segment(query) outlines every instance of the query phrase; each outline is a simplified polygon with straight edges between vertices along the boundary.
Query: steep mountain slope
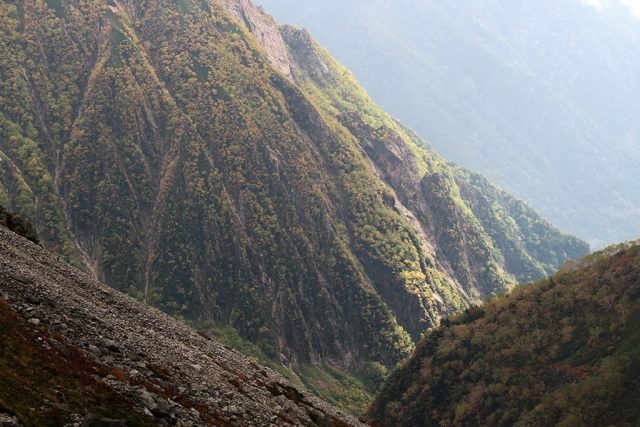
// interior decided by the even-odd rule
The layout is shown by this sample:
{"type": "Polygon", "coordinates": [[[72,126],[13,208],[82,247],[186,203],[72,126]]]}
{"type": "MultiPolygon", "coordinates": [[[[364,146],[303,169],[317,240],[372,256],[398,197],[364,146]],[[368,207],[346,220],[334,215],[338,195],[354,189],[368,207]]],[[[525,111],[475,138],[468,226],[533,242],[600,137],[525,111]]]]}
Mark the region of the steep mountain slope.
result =
{"type": "Polygon", "coordinates": [[[509,295],[493,299],[482,307],[468,310],[427,335],[412,358],[391,376],[368,414],[376,426],[466,426],[619,425],[636,425],[640,414],[640,332],[637,327],[640,320],[640,244],[615,247],[565,266],[562,271],[549,280],[515,290],[509,295]]]}
{"type": "Polygon", "coordinates": [[[193,426],[212,425],[247,426],[291,425],[306,426],[360,426],[359,422],[306,392],[300,391],[286,379],[154,309],[96,281],[53,256],[38,246],[0,226],[0,397],[0,420],[3,414],[15,415],[26,426],[63,425],[94,416],[104,416],[127,422],[129,426],[148,425],[193,426]]]}
{"type": "Polygon", "coordinates": [[[561,227],[599,246],[636,237],[640,219],[640,200],[636,166],[640,159],[640,129],[637,124],[640,109],[635,96],[640,90],[640,20],[617,0],[590,3],[604,5],[599,11],[584,0],[484,0],[471,2],[462,0],[259,0],[279,20],[307,28],[354,73],[381,106],[427,138],[445,158],[482,173],[527,202],[561,227]]]}
{"type": "Polygon", "coordinates": [[[508,287],[512,282],[545,275],[564,260],[585,254],[587,244],[559,233],[532,211],[520,209],[517,219],[503,203],[518,205],[512,198],[480,194],[482,186],[466,202],[457,181],[458,174],[419,139],[381,112],[349,75],[304,32],[280,27],[248,1],[55,1],[7,1],[0,4],[0,202],[33,220],[45,245],[95,277],[172,315],[203,323],[229,325],[286,365],[330,361],[342,368],[361,367],[367,360],[391,365],[408,355],[421,332],[437,323],[439,317],[508,287]],[[478,208],[478,218],[470,206],[490,199],[491,205],[478,208]]]}
{"type": "Polygon", "coordinates": [[[448,270],[455,280],[463,285],[464,290],[477,288],[484,295],[483,284],[496,280],[479,272],[467,273],[475,268],[501,270],[503,261],[493,259],[486,251],[508,256],[511,251],[519,253],[520,262],[510,264],[505,270],[521,282],[552,273],[567,258],[573,258],[586,247],[578,241],[559,234],[534,211],[481,178],[463,169],[449,166],[422,140],[414,133],[398,124],[380,110],[357,84],[351,74],[320,48],[307,32],[287,26],[281,30],[292,60],[291,66],[293,77],[298,84],[328,117],[335,119],[355,137],[374,172],[394,191],[395,207],[410,220],[423,238],[434,247],[440,263],[453,265],[448,270]],[[466,190],[465,180],[468,175],[472,175],[478,189],[475,193],[466,190]],[[480,199],[487,199],[490,203],[485,212],[473,209],[480,199]],[[472,257],[483,257],[489,262],[478,266],[472,257]],[[490,234],[498,230],[508,236],[501,239],[490,234]],[[471,248],[465,239],[485,247],[471,248]],[[533,249],[535,242],[542,244],[539,251],[533,249]],[[538,224],[536,231],[530,224],[538,224]]]}

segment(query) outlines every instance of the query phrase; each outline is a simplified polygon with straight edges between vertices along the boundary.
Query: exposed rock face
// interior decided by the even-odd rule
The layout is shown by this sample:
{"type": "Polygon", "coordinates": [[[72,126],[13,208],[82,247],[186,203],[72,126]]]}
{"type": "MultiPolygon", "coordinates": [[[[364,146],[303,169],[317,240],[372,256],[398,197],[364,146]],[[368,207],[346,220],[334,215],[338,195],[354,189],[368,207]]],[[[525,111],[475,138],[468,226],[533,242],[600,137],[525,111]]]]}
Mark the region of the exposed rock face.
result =
{"type": "Polygon", "coordinates": [[[331,70],[325,60],[319,55],[319,51],[315,48],[313,40],[310,33],[304,29],[301,30],[294,27],[285,25],[280,30],[286,43],[288,48],[295,59],[293,66],[306,71],[316,78],[320,78],[329,74],[331,70]]]}
{"type": "MultiPolygon", "coordinates": [[[[5,228],[0,226],[0,291],[13,309],[23,317],[40,319],[38,325],[32,322],[30,327],[63,337],[67,344],[78,348],[94,363],[120,375],[97,378],[103,385],[114,390],[133,403],[135,410],[145,414],[158,425],[225,425],[248,426],[289,425],[312,426],[359,426],[359,422],[309,394],[301,391],[281,376],[187,327],[172,318],[94,280],[5,228]]],[[[120,425],[117,420],[86,419],[81,426],[120,425]]],[[[2,421],[10,417],[0,415],[2,421]]]]}
{"type": "Polygon", "coordinates": [[[16,233],[28,239],[37,244],[40,243],[36,230],[31,223],[12,213],[7,211],[0,205],[0,226],[3,226],[16,233]]]}
{"type": "Polygon", "coordinates": [[[273,18],[266,14],[258,8],[249,0],[221,0],[227,11],[250,30],[258,39],[270,63],[287,77],[291,77],[291,65],[289,61],[288,51],[278,27],[273,18]]]}

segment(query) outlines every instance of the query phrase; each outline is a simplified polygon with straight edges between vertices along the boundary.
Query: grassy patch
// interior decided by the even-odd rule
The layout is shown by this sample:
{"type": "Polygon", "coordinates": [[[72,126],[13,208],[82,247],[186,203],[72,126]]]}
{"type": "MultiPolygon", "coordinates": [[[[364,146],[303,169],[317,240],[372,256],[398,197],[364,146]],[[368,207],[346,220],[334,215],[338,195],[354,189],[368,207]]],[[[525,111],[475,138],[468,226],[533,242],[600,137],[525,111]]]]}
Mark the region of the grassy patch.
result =
{"type": "Polygon", "coordinates": [[[299,368],[298,373],[304,384],[309,391],[326,400],[332,404],[345,410],[356,416],[362,415],[368,406],[373,401],[375,390],[371,389],[360,375],[354,375],[342,372],[328,363],[324,363],[319,366],[306,365],[299,368]]]}
{"type": "Polygon", "coordinates": [[[317,396],[350,413],[359,416],[363,414],[367,407],[372,401],[377,390],[386,375],[386,369],[381,365],[373,363],[367,364],[362,371],[356,374],[346,373],[334,367],[328,363],[324,363],[320,366],[304,365],[291,370],[272,358],[266,356],[258,345],[243,339],[232,326],[211,328],[212,333],[224,344],[255,360],[262,365],[277,371],[300,387],[309,391],[317,396]]]}
{"type": "Polygon", "coordinates": [[[297,374],[292,371],[277,361],[267,356],[258,345],[242,338],[234,328],[230,326],[215,327],[210,330],[219,340],[223,344],[236,350],[245,355],[254,359],[262,365],[268,367],[284,376],[300,387],[304,386],[297,374]]]}
{"type": "Polygon", "coordinates": [[[123,64],[122,54],[120,50],[120,46],[127,38],[124,28],[118,16],[109,9],[107,13],[111,28],[111,35],[112,53],[109,62],[109,64],[117,68],[121,67],[123,64]]]}

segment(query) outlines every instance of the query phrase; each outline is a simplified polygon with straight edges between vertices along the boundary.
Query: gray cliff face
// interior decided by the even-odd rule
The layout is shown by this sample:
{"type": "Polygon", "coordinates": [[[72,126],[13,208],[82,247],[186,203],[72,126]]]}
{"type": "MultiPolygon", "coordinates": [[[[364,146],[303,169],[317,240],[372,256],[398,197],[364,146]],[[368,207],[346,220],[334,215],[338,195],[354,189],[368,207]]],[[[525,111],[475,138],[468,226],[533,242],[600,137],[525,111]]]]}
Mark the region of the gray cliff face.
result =
{"type": "Polygon", "coordinates": [[[299,71],[306,71],[316,78],[320,78],[329,74],[330,70],[328,65],[319,54],[319,53],[314,47],[313,39],[310,33],[304,29],[298,29],[292,26],[286,25],[279,27],[292,58],[292,66],[299,71]]]}
{"type": "Polygon", "coordinates": [[[287,52],[287,48],[277,25],[273,19],[258,8],[249,0],[222,0],[223,5],[229,13],[250,30],[258,39],[271,65],[288,77],[291,77],[291,66],[287,52]]]}
{"type": "Polygon", "coordinates": [[[35,328],[63,336],[69,345],[74,346],[95,364],[126,373],[127,379],[122,380],[110,375],[96,380],[104,386],[115,390],[134,404],[135,410],[147,415],[159,425],[200,426],[204,425],[265,426],[295,425],[302,426],[359,426],[359,422],[306,392],[299,390],[289,381],[267,368],[263,368],[239,353],[222,345],[215,339],[201,334],[170,317],[104,285],[68,265],[38,246],[0,226],[0,297],[35,328]],[[162,389],[178,389],[177,396],[167,397],[162,389]],[[175,402],[177,397],[192,404],[191,410],[175,402]]]}

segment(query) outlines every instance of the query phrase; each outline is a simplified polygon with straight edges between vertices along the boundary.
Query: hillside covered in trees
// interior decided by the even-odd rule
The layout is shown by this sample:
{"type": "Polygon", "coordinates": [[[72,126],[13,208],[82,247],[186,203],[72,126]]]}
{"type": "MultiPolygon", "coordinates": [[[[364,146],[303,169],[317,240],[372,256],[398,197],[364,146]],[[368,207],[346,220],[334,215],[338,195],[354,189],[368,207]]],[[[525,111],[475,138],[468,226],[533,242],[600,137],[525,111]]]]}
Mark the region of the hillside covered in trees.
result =
{"type": "Polygon", "coordinates": [[[561,234],[532,210],[482,179],[445,163],[423,140],[381,111],[347,71],[317,45],[307,32],[278,25],[249,1],[53,0],[0,2],[0,204],[33,221],[43,245],[100,280],[170,314],[203,325],[228,326],[288,367],[327,361],[342,369],[360,368],[368,361],[390,366],[407,357],[424,330],[437,324],[440,318],[508,288],[511,284],[544,277],[568,259],[584,255],[589,247],[581,240],[561,234]]]}
{"type": "Polygon", "coordinates": [[[495,298],[480,308],[474,308],[443,322],[442,326],[426,335],[413,357],[390,377],[369,413],[374,426],[544,426],[551,425],[574,426],[636,425],[640,414],[640,244],[631,245],[622,245],[588,257],[577,263],[568,263],[552,278],[495,298]]]}

